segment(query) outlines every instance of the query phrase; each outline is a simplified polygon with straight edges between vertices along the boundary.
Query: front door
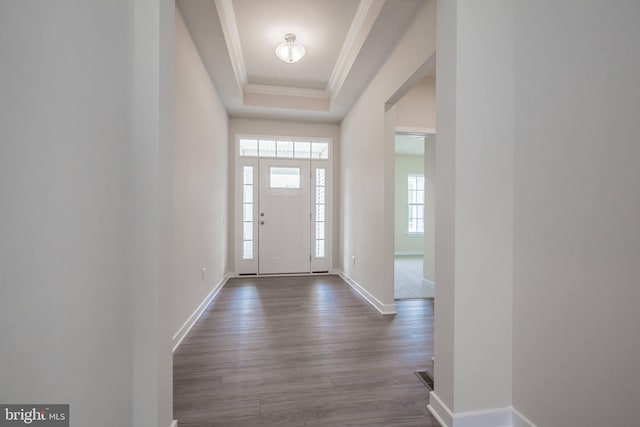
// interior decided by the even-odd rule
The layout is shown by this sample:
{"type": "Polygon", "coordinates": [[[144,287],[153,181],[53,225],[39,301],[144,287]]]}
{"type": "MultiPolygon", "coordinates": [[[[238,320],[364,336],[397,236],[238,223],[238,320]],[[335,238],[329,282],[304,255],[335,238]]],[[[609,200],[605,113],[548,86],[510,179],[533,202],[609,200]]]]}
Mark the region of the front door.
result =
{"type": "Polygon", "coordinates": [[[311,271],[310,250],[311,227],[310,194],[311,185],[310,178],[310,164],[309,160],[259,159],[259,202],[258,206],[259,258],[258,266],[259,274],[292,273],[307,273],[311,271]]]}

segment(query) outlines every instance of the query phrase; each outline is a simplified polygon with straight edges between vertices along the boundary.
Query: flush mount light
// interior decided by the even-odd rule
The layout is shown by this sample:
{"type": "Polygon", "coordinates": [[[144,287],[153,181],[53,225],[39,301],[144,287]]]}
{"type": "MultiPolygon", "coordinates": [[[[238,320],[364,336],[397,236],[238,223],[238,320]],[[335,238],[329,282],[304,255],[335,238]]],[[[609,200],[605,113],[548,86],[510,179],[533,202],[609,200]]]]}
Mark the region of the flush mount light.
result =
{"type": "Polygon", "coordinates": [[[305,54],[305,48],[301,45],[295,43],[296,37],[293,33],[288,33],[284,35],[285,42],[278,45],[275,50],[276,55],[283,61],[289,63],[293,63],[299,61],[305,54]]]}

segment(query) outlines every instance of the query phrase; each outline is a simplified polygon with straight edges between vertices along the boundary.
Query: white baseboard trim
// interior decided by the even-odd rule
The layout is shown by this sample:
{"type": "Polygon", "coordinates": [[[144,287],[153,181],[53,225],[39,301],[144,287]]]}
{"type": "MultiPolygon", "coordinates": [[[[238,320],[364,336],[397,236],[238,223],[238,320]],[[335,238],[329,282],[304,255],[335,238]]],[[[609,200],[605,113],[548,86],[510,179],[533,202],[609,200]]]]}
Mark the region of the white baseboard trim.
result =
{"type": "Polygon", "coordinates": [[[173,420],[170,426],[171,427],[178,427],[178,422],[177,420],[173,420]]]}
{"type": "Polygon", "coordinates": [[[453,415],[447,407],[433,391],[430,392],[429,403],[427,407],[430,412],[442,427],[452,427],[453,423],[453,415]]]}
{"type": "Polygon", "coordinates": [[[424,287],[426,292],[426,296],[427,298],[431,298],[435,297],[435,285],[433,281],[426,279],[422,278],[422,284],[424,287]]]}
{"type": "Polygon", "coordinates": [[[371,305],[383,315],[390,315],[397,314],[397,309],[395,304],[384,304],[380,301],[363,287],[345,273],[342,271],[338,271],[338,275],[348,284],[359,294],[371,305]]]}
{"type": "Polygon", "coordinates": [[[420,251],[396,251],[394,254],[394,256],[424,256],[424,252],[420,251]]]}
{"type": "Polygon", "coordinates": [[[174,335],[172,340],[173,342],[173,352],[175,352],[184,338],[195,324],[219,292],[229,279],[231,275],[226,274],[221,281],[217,283],[207,296],[189,317],[178,331],[174,335]]]}
{"type": "Polygon", "coordinates": [[[537,427],[537,426],[517,410],[518,409],[513,408],[513,427],[537,427]]]}
{"type": "Polygon", "coordinates": [[[433,414],[437,421],[444,427],[520,427],[520,425],[514,423],[514,408],[510,407],[493,409],[481,411],[476,411],[453,414],[451,411],[434,392],[430,392],[430,402],[428,406],[429,411],[433,414]]]}

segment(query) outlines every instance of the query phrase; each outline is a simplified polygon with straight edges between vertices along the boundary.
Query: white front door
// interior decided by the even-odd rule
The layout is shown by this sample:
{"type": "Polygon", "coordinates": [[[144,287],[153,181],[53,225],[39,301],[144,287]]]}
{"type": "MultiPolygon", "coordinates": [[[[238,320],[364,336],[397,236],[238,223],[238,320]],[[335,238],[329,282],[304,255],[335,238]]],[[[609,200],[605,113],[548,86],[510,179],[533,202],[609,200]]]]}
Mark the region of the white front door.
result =
{"type": "Polygon", "coordinates": [[[259,159],[259,202],[258,206],[259,254],[258,269],[260,274],[291,273],[307,273],[311,271],[310,250],[311,231],[310,176],[310,164],[309,160],[259,159]]]}

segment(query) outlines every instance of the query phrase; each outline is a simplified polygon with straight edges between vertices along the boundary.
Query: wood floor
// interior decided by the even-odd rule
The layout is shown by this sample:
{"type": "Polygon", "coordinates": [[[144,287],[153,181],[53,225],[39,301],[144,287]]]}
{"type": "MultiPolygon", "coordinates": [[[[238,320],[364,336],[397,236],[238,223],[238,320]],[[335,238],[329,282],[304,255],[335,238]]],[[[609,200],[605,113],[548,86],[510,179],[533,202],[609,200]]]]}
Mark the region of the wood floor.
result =
{"type": "Polygon", "coordinates": [[[440,426],[427,410],[428,390],[413,372],[431,368],[433,345],[433,300],[414,300],[398,301],[398,316],[381,316],[337,276],[312,277],[248,278],[230,280],[174,354],[174,416],[182,427],[207,426],[390,426],[440,426]]]}

